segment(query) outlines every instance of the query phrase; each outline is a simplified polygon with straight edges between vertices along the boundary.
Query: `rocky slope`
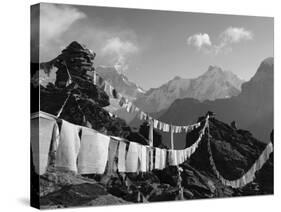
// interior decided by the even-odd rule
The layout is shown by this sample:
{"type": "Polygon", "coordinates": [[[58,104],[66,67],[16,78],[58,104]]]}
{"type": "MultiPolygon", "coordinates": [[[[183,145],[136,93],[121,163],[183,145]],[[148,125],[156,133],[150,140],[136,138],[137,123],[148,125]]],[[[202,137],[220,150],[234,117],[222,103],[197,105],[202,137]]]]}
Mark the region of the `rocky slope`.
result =
{"type": "Polygon", "coordinates": [[[269,135],[273,127],[273,62],[274,64],[273,58],[267,58],[259,66],[255,75],[247,82],[242,85],[242,91],[238,96],[227,99],[222,99],[211,101],[205,101],[201,102],[197,100],[189,98],[176,100],[160,118],[161,120],[180,125],[181,124],[188,123],[188,121],[195,121],[197,117],[209,110],[215,112],[220,120],[229,123],[235,120],[238,128],[246,129],[250,131],[260,140],[264,142],[268,142],[269,135]]]}
{"type": "MultiPolygon", "coordinates": [[[[206,149],[207,136],[204,136],[197,151],[191,158],[181,165],[183,171],[179,177],[176,167],[169,167],[163,170],[137,174],[118,173],[98,175],[87,175],[83,176],[50,167],[42,177],[35,174],[33,165],[31,163],[31,177],[34,183],[31,188],[34,199],[40,198],[41,208],[55,208],[79,206],[85,206],[134,203],[206,198],[238,196],[273,193],[273,156],[257,174],[255,181],[242,189],[232,189],[221,184],[211,170],[206,149]]],[[[40,64],[47,70],[52,66],[58,67],[55,84],[50,83],[46,86],[41,86],[40,92],[41,96],[41,110],[54,114],[58,112],[69,93],[71,94],[64,110],[61,114],[61,118],[80,125],[88,126],[105,133],[124,137],[130,140],[145,144],[147,135],[147,126],[143,125],[139,132],[134,132],[121,120],[110,117],[103,108],[109,104],[107,95],[100,89],[92,84],[89,72],[94,71],[91,65],[82,66],[81,60],[90,60],[89,65],[92,61],[91,58],[94,54],[90,52],[77,42],[72,42],[52,63],[40,64]],[[74,55],[79,54],[81,57],[76,69],[70,62],[74,55]],[[72,80],[70,84],[64,61],[66,63],[72,80]]],[[[254,138],[250,132],[235,129],[216,119],[210,119],[211,145],[216,163],[223,176],[230,179],[241,176],[259,155],[265,146],[254,138]]],[[[186,146],[188,146],[198,138],[198,131],[193,131],[187,135],[186,146]]],[[[155,145],[165,148],[160,134],[155,133],[155,145]]],[[[38,90],[39,82],[33,79],[32,84],[32,91],[38,90]]],[[[32,77],[39,73],[35,65],[32,71],[32,77]]]]}
{"type": "Polygon", "coordinates": [[[207,100],[212,100],[216,99],[227,98],[238,95],[240,92],[243,81],[231,72],[227,71],[223,71],[220,67],[214,66],[209,66],[208,70],[202,75],[194,79],[185,79],[178,77],[176,77],[158,88],[153,88],[147,91],[144,95],[140,95],[135,102],[135,104],[147,112],[158,112],[162,110],[166,109],[177,99],[187,98],[187,97],[196,99],[200,101],[207,100]]]}

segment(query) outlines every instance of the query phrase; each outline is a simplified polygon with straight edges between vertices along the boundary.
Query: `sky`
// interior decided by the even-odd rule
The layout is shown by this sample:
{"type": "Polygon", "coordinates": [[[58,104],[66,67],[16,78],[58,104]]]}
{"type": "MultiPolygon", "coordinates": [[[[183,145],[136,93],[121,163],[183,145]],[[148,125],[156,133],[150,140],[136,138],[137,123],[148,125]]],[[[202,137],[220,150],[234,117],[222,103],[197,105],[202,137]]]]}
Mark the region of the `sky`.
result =
{"type": "MultiPolygon", "coordinates": [[[[97,54],[93,66],[113,66],[119,71],[127,75],[129,79],[145,89],[158,87],[176,76],[184,78],[194,78],[204,73],[210,65],[220,66],[224,70],[231,71],[244,80],[249,80],[255,73],[259,65],[265,58],[274,56],[273,41],[273,18],[267,17],[240,16],[182,12],[129,9],[102,7],[52,4],[42,3],[40,7],[40,62],[44,62],[54,58],[70,43],[75,40],[85,45],[97,54]]],[[[32,18],[36,19],[36,13],[32,14],[32,18]]]]}

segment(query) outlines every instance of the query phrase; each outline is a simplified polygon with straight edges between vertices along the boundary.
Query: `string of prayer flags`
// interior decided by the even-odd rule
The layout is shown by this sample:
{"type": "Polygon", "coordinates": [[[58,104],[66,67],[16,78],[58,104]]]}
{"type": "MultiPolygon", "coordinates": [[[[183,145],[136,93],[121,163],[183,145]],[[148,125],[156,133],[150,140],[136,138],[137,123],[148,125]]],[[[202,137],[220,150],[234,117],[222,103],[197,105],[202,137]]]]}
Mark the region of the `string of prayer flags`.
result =
{"type": "Polygon", "coordinates": [[[138,143],[132,142],[130,142],[129,145],[129,147],[126,158],[126,172],[137,172],[138,170],[138,159],[139,157],[138,152],[139,152],[138,150],[139,146],[138,148],[138,143]]]}
{"type": "MultiPolygon", "coordinates": [[[[45,161],[48,161],[49,156],[48,151],[56,151],[54,166],[62,168],[83,174],[103,174],[104,172],[111,173],[116,171],[123,172],[143,172],[150,171],[154,169],[163,169],[170,165],[176,166],[182,163],[196,150],[204,132],[203,130],[201,131],[198,139],[192,146],[182,150],[169,150],[138,144],[140,143],[130,142],[121,138],[102,134],[93,129],[72,124],[65,121],[49,115],[49,117],[54,121],[50,121],[50,127],[45,127],[42,125],[47,134],[53,136],[44,136],[49,139],[49,140],[55,138],[55,142],[51,141],[53,147],[49,149],[49,142],[43,142],[46,143],[45,161]],[[63,123],[60,132],[58,131],[58,127],[53,127],[57,120],[63,123]],[[80,131],[82,131],[80,139],[80,135],[80,131]]],[[[40,163],[37,169],[40,174],[43,174],[46,169],[46,163],[40,163]]],[[[206,129],[207,121],[206,123],[203,129],[206,129]]],[[[34,144],[31,149],[35,149],[34,144]]]]}
{"type": "Polygon", "coordinates": [[[146,172],[148,171],[147,166],[147,150],[146,146],[142,145],[139,145],[139,151],[140,165],[139,169],[141,169],[138,171],[142,172],[146,172]]]}
{"type": "Polygon", "coordinates": [[[133,111],[133,104],[130,102],[128,102],[126,106],[126,110],[129,114],[130,113],[133,111]]]}
{"type": "Polygon", "coordinates": [[[255,179],[255,173],[260,170],[267,161],[269,159],[270,155],[273,151],[273,146],[271,142],[268,144],[259,157],[256,161],[246,173],[238,179],[234,180],[228,180],[223,177],[219,172],[216,167],[210,145],[210,140],[208,140],[207,148],[208,148],[209,157],[210,165],[216,176],[221,182],[223,184],[227,186],[229,186],[233,188],[240,188],[245,186],[251,182],[255,179]]]}
{"type": "Polygon", "coordinates": [[[155,163],[154,168],[156,169],[160,169],[161,167],[161,152],[160,148],[155,148],[155,163]]]}
{"type": "Polygon", "coordinates": [[[126,172],[126,147],[127,143],[123,142],[119,142],[118,153],[118,157],[117,168],[119,172],[126,172]]]}
{"type": "Polygon", "coordinates": [[[124,107],[122,106],[126,103],[126,99],[123,97],[122,96],[119,102],[120,107],[124,107]]]}
{"type": "Polygon", "coordinates": [[[166,159],[167,155],[167,150],[165,149],[160,149],[160,170],[162,170],[166,168],[166,161],[167,163],[166,159]]]}
{"type": "Polygon", "coordinates": [[[108,152],[107,166],[106,173],[110,175],[111,175],[117,171],[117,165],[118,155],[118,151],[119,141],[114,139],[113,137],[110,137],[110,140],[108,150],[108,152]]]}
{"type": "Polygon", "coordinates": [[[135,106],[135,111],[136,113],[140,112],[140,109],[139,108],[135,106]]]}
{"type": "Polygon", "coordinates": [[[158,129],[158,125],[159,121],[158,120],[154,120],[153,123],[154,128],[158,129]]]}
{"type": "Polygon", "coordinates": [[[37,119],[32,119],[31,122],[31,126],[34,130],[31,134],[31,142],[32,160],[35,170],[36,173],[40,175],[44,174],[47,169],[49,160],[49,151],[51,146],[51,151],[53,151],[55,147],[56,148],[58,144],[57,137],[58,129],[57,124],[54,118],[46,116],[42,116],[37,119]],[[40,129],[39,127],[40,124],[40,129]]]}
{"type": "MultiPolygon", "coordinates": [[[[105,91],[108,95],[109,96],[119,100],[119,103],[120,107],[125,107],[125,108],[128,113],[132,113],[136,112],[139,113],[138,117],[142,120],[147,121],[153,118],[148,115],[148,114],[142,111],[137,107],[130,101],[119,93],[118,94],[117,90],[101,77],[97,75],[96,74],[95,79],[97,81],[95,84],[105,91]]],[[[153,119],[154,121],[153,125],[155,129],[157,129],[166,132],[170,132],[172,125],[165,123],[158,121],[160,120],[153,119]]],[[[182,133],[184,129],[186,133],[187,132],[196,128],[200,126],[200,122],[193,125],[181,126],[174,126],[174,133],[182,133]]]]}
{"type": "MultiPolygon", "coordinates": [[[[83,150],[84,144],[85,143],[80,141],[79,134],[80,127],[78,127],[78,126],[63,120],[62,123],[60,134],[60,139],[58,147],[56,154],[56,158],[55,165],[57,167],[64,168],[73,172],[77,173],[77,165],[76,163],[77,161],[80,148],[80,144],[82,144],[82,152],[83,150]]],[[[82,129],[82,135],[84,131],[82,129]]],[[[84,128],[87,129],[89,128],[84,128]]]]}

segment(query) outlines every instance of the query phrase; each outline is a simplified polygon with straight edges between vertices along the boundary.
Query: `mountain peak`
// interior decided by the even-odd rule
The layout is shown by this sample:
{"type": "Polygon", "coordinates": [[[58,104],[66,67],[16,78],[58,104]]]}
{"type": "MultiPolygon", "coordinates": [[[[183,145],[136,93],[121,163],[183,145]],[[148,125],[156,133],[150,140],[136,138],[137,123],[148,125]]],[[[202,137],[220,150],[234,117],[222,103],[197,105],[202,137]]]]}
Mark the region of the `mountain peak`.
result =
{"type": "Polygon", "coordinates": [[[265,59],[264,59],[261,64],[262,65],[273,66],[274,62],[274,58],[273,57],[269,57],[265,59]]]}
{"type": "MultiPolygon", "coordinates": [[[[272,83],[273,79],[274,59],[273,57],[268,57],[261,62],[254,76],[248,82],[243,84],[244,89],[247,88],[254,86],[256,86],[258,87],[265,83],[265,82],[272,83]]],[[[255,89],[257,89],[256,87],[255,89]]]]}
{"type": "Polygon", "coordinates": [[[84,49],[82,50],[86,49],[85,45],[81,44],[76,41],[72,41],[66,48],[67,49],[73,48],[77,49],[81,49],[79,50],[84,49]]]}
{"type": "Polygon", "coordinates": [[[238,95],[240,93],[242,81],[236,75],[232,73],[227,71],[223,71],[221,67],[215,66],[209,66],[208,70],[202,75],[196,78],[191,79],[187,79],[176,76],[172,79],[166,83],[157,88],[151,89],[137,99],[135,104],[147,112],[158,112],[162,110],[166,109],[177,99],[188,98],[192,98],[196,99],[200,101],[207,100],[212,100],[222,98],[227,98],[238,95]]]}
{"type": "Polygon", "coordinates": [[[203,75],[204,77],[204,75],[208,76],[213,75],[220,75],[224,73],[224,72],[221,67],[214,65],[210,65],[207,70],[203,75]]]}
{"type": "Polygon", "coordinates": [[[223,71],[221,67],[216,65],[211,65],[209,66],[207,71],[223,71]]]}
{"type": "Polygon", "coordinates": [[[97,73],[106,80],[108,80],[111,85],[115,88],[122,94],[128,98],[130,99],[134,99],[140,94],[142,94],[146,91],[139,86],[133,82],[131,82],[125,74],[118,71],[115,67],[107,66],[98,66],[96,69],[97,73]]]}
{"type": "Polygon", "coordinates": [[[226,81],[230,82],[234,87],[239,89],[240,91],[241,85],[244,81],[240,79],[237,75],[230,71],[224,70],[219,66],[214,65],[210,65],[205,73],[198,78],[210,78],[219,80],[226,81]]]}
{"type": "Polygon", "coordinates": [[[96,53],[95,53],[91,50],[87,48],[86,47],[84,44],[80,44],[79,42],[75,41],[71,42],[62,52],[63,53],[74,51],[81,53],[82,53],[86,54],[90,56],[90,60],[91,58],[93,61],[96,55],[96,53]]]}
{"type": "Polygon", "coordinates": [[[175,76],[173,79],[174,80],[178,80],[183,79],[179,76],[175,76]]]}

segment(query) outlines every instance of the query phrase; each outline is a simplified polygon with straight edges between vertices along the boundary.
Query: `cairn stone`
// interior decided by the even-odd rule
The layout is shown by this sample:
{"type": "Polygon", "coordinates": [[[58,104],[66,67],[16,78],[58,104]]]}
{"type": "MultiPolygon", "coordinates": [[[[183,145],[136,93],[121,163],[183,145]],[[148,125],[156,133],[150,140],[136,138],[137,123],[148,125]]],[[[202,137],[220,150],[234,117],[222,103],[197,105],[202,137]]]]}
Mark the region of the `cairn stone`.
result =
{"type": "Polygon", "coordinates": [[[96,54],[82,45],[75,41],[74,41],[68,45],[57,58],[55,64],[56,67],[58,68],[56,80],[56,86],[61,87],[65,87],[70,79],[75,82],[79,84],[79,81],[81,84],[81,80],[88,80],[89,83],[92,83],[92,76],[91,72],[95,70],[93,66],[96,54]]]}

